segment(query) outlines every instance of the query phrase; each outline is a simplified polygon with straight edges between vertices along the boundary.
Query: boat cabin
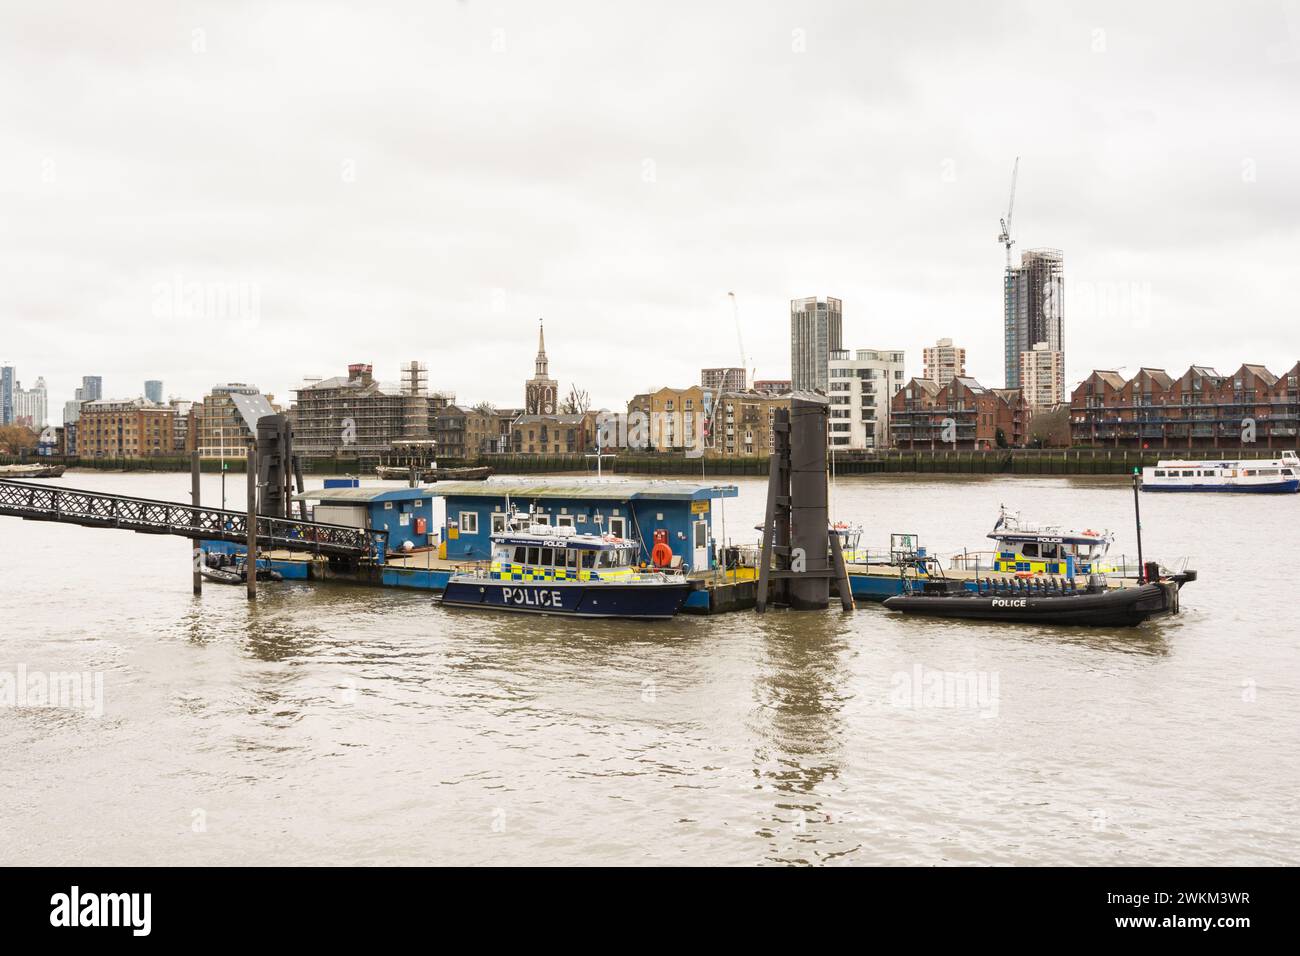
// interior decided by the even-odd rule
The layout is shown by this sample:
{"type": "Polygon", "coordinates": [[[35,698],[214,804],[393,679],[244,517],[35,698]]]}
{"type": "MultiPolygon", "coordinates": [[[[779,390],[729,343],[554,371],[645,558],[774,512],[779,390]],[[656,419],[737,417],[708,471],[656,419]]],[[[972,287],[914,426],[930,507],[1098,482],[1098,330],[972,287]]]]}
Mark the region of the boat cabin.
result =
{"type": "Polygon", "coordinates": [[[994,530],[987,536],[997,542],[993,570],[1008,573],[1029,573],[1069,577],[1104,572],[1101,562],[1113,541],[1113,534],[1108,531],[1086,531],[1063,530],[1059,527],[1035,525],[1020,521],[1019,516],[1002,511],[994,530]]]}
{"type": "Polygon", "coordinates": [[[613,537],[574,533],[544,525],[536,525],[525,531],[510,531],[493,537],[491,562],[489,567],[490,577],[502,580],[547,581],[553,580],[564,581],[618,580],[632,576],[638,563],[640,547],[636,542],[613,537]]]}

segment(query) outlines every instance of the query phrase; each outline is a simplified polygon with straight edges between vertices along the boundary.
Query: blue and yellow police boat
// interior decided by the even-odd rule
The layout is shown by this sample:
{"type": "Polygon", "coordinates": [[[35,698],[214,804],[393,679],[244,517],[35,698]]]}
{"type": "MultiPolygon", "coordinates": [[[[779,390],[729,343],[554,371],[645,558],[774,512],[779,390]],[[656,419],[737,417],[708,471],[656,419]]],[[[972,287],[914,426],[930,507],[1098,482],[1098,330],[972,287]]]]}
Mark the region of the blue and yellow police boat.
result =
{"type": "Polygon", "coordinates": [[[694,586],[685,576],[639,568],[640,543],[610,535],[579,534],[568,528],[531,523],[524,529],[510,528],[492,536],[492,553],[489,565],[451,575],[441,600],[447,606],[584,617],[660,619],[674,617],[694,586]]]}

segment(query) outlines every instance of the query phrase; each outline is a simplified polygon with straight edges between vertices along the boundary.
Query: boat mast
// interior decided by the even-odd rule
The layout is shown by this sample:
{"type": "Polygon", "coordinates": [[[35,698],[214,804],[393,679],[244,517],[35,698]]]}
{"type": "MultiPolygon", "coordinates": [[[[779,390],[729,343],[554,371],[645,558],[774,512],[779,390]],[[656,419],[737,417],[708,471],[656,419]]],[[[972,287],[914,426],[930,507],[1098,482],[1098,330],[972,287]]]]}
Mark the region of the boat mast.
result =
{"type": "Polygon", "coordinates": [[[1139,584],[1145,584],[1145,567],[1143,560],[1140,512],[1140,470],[1135,466],[1133,474],[1133,485],[1138,556],[1138,578],[1139,584]]]}

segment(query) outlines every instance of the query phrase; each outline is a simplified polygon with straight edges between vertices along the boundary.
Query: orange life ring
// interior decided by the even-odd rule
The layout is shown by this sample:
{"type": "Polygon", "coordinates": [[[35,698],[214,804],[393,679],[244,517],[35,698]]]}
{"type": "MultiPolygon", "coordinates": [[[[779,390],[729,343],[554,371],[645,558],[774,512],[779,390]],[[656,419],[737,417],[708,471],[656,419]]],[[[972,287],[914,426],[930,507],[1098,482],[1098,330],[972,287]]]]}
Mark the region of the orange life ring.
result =
{"type": "Polygon", "coordinates": [[[673,556],[671,548],[665,543],[661,541],[655,544],[651,553],[651,559],[654,566],[661,568],[670,566],[673,556]]]}

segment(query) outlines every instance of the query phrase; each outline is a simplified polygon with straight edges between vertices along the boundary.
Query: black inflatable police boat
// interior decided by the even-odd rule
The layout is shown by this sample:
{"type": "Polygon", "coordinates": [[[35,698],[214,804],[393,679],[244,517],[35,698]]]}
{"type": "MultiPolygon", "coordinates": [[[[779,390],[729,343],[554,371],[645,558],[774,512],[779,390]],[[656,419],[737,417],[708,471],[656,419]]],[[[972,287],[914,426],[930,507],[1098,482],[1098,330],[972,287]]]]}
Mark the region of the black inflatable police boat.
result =
{"type": "Polygon", "coordinates": [[[970,583],[944,578],[926,580],[920,590],[886,599],[884,607],[907,614],[950,618],[1080,626],[1135,626],[1153,616],[1178,613],[1180,587],[1197,576],[1194,570],[1165,577],[1150,575],[1145,583],[1135,586],[1110,588],[1097,580],[1078,588],[1073,581],[1051,580],[988,579],[970,583]]]}

